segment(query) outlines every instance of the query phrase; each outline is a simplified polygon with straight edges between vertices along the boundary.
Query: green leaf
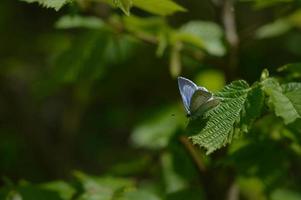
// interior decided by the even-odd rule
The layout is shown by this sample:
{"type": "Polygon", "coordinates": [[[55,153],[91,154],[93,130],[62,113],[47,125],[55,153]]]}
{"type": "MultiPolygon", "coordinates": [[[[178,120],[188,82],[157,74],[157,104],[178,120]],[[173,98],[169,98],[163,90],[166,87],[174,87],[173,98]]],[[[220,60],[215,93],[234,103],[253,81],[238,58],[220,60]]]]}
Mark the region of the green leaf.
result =
{"type": "MultiPolygon", "coordinates": [[[[108,31],[90,30],[92,31],[85,32],[77,37],[71,42],[70,47],[60,54],[55,61],[55,65],[51,74],[46,77],[41,78],[40,82],[35,86],[34,90],[40,96],[46,96],[55,91],[61,86],[71,84],[84,80],[88,84],[100,79],[106,71],[107,67],[111,67],[128,59],[132,54],[135,44],[133,39],[127,36],[117,36],[108,31]]],[[[83,91],[88,93],[88,90],[83,91]]]]}
{"type": "Polygon", "coordinates": [[[241,81],[234,81],[229,85],[225,86],[223,90],[215,95],[217,98],[221,99],[221,103],[215,108],[209,111],[205,114],[204,118],[191,121],[188,127],[188,131],[190,129],[194,135],[190,137],[193,143],[201,146],[207,148],[207,154],[211,153],[217,149],[231,142],[234,134],[234,126],[240,119],[248,96],[248,92],[251,90],[248,85],[245,81],[239,80],[241,81]],[[198,124],[196,128],[195,124],[198,124]]]}
{"type": "Polygon", "coordinates": [[[180,27],[180,32],[178,36],[179,37],[185,42],[191,43],[191,44],[197,46],[195,47],[203,48],[210,54],[217,56],[223,56],[226,52],[225,46],[224,45],[222,41],[223,37],[223,32],[221,28],[216,24],[211,22],[197,21],[192,21],[180,27]]]}
{"type": "Polygon", "coordinates": [[[138,125],[134,130],[131,136],[131,140],[133,144],[137,147],[142,147],[150,149],[159,149],[167,146],[170,139],[173,135],[183,120],[183,116],[180,111],[174,108],[170,108],[157,114],[150,119],[138,125]]]}
{"type": "Polygon", "coordinates": [[[282,117],[286,125],[287,124],[294,122],[296,119],[301,118],[301,83],[292,83],[286,84],[281,87],[278,81],[277,80],[272,78],[268,78],[262,82],[263,88],[265,92],[269,97],[269,104],[274,108],[276,116],[282,117]]]}
{"type": "Polygon", "coordinates": [[[156,40],[158,35],[161,34],[162,34],[162,30],[164,30],[167,26],[165,20],[161,17],[150,17],[144,18],[133,16],[123,17],[125,27],[129,32],[133,32],[135,34],[139,36],[143,36],[145,38],[153,38],[156,40]]]}
{"type": "Polygon", "coordinates": [[[104,22],[99,18],[95,17],[74,16],[63,16],[55,23],[56,28],[62,29],[79,28],[85,28],[98,29],[103,27],[104,26],[104,22]]]}
{"type": "Polygon", "coordinates": [[[82,187],[84,192],[80,195],[79,200],[114,200],[116,196],[122,195],[123,191],[130,189],[134,187],[134,182],[128,179],[121,178],[107,177],[94,177],[88,176],[85,174],[81,172],[75,172],[75,176],[79,181],[82,187]]]}
{"type": "Polygon", "coordinates": [[[261,115],[264,104],[264,100],[265,98],[264,93],[260,85],[256,83],[248,93],[247,99],[245,103],[245,105],[242,110],[242,117],[240,123],[240,129],[244,132],[248,132],[248,130],[250,126],[255,120],[257,118],[261,115]]]}
{"type": "Polygon", "coordinates": [[[56,10],[57,12],[60,9],[66,4],[72,1],[70,0],[20,0],[23,1],[30,3],[34,3],[36,2],[43,6],[47,8],[52,8],[56,10]]]}
{"type": "Polygon", "coordinates": [[[130,10],[133,4],[133,1],[131,0],[113,0],[114,5],[120,8],[126,15],[130,15],[130,10]]]}
{"type": "Polygon", "coordinates": [[[284,19],[279,19],[274,22],[267,24],[259,28],[256,32],[256,37],[261,39],[266,38],[268,38],[278,36],[283,34],[287,32],[293,28],[293,27],[289,22],[288,20],[284,19]]]}
{"type": "Polygon", "coordinates": [[[264,191],[265,187],[264,183],[260,179],[253,177],[239,177],[237,182],[238,182],[239,187],[241,195],[245,199],[252,200],[250,199],[262,200],[266,200],[264,191]]]}
{"type": "Polygon", "coordinates": [[[177,173],[174,167],[173,163],[174,155],[173,155],[170,153],[163,153],[161,157],[163,178],[165,183],[166,191],[166,193],[172,193],[183,189],[188,187],[188,184],[186,180],[177,173]]]}
{"type": "Polygon", "coordinates": [[[166,16],[166,15],[170,15],[176,12],[181,11],[187,11],[183,7],[177,4],[171,0],[132,0],[134,5],[135,6],[141,9],[149,12],[154,14],[166,16]]]}
{"type": "Polygon", "coordinates": [[[286,33],[291,30],[295,27],[300,28],[301,26],[300,20],[301,18],[301,11],[300,9],[287,16],[281,18],[271,23],[266,24],[259,28],[256,32],[256,37],[261,39],[264,38],[268,38],[272,37],[279,36],[286,33]]]}
{"type": "Polygon", "coordinates": [[[301,63],[290,63],[292,64],[288,64],[283,66],[279,68],[279,71],[286,71],[290,72],[293,76],[298,77],[300,77],[301,75],[301,63]]]}
{"type": "Polygon", "coordinates": [[[21,200],[42,200],[40,199],[47,200],[66,200],[62,197],[66,197],[59,194],[61,193],[52,189],[49,190],[49,189],[41,187],[38,185],[32,185],[28,183],[24,184],[22,184],[16,188],[16,191],[10,200],[16,200],[14,199],[21,200]]]}
{"type": "Polygon", "coordinates": [[[23,200],[22,196],[16,191],[13,190],[9,192],[6,197],[5,200],[23,200]]]}
{"type": "Polygon", "coordinates": [[[52,182],[49,182],[41,185],[41,188],[48,189],[46,190],[58,192],[62,200],[68,200],[72,198],[72,197],[75,193],[76,192],[75,189],[65,182],[61,181],[56,181],[52,182]]]}
{"type": "Polygon", "coordinates": [[[136,190],[132,191],[125,192],[125,194],[119,199],[117,200],[161,200],[161,198],[160,198],[156,195],[148,191],[140,190],[136,190]]]}
{"type": "Polygon", "coordinates": [[[182,66],[181,59],[181,52],[182,44],[178,42],[173,45],[170,55],[170,72],[173,77],[178,77],[181,71],[182,66]]]}
{"type": "Polygon", "coordinates": [[[99,0],[112,5],[114,5],[122,9],[125,14],[129,16],[131,7],[136,7],[145,11],[149,12],[153,14],[165,16],[170,15],[176,12],[182,11],[182,12],[187,10],[171,0],[99,0]]]}
{"type": "Polygon", "coordinates": [[[203,191],[201,190],[204,188],[198,187],[191,187],[183,190],[168,194],[166,200],[181,200],[185,199],[190,200],[204,200],[206,199],[203,191]]]}
{"type": "Polygon", "coordinates": [[[281,86],[283,89],[284,93],[292,103],[295,109],[299,115],[299,119],[301,116],[301,83],[297,82],[293,82],[289,83],[283,84],[281,86]]]}
{"type": "Polygon", "coordinates": [[[282,199],[289,200],[300,200],[301,198],[301,194],[297,192],[291,190],[285,189],[278,189],[274,191],[273,192],[271,195],[271,200],[284,200],[282,199]]]}

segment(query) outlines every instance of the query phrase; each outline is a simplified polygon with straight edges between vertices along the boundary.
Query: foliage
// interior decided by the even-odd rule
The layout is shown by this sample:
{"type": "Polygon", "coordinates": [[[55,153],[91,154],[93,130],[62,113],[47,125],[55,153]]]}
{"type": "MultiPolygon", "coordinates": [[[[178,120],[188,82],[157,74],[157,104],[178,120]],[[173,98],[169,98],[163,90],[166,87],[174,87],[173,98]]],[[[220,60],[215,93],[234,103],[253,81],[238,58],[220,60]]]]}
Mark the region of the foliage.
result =
{"type": "Polygon", "coordinates": [[[295,119],[301,118],[300,114],[301,110],[300,106],[301,84],[292,82],[284,84],[281,87],[277,80],[272,78],[267,78],[259,83],[255,83],[251,88],[245,81],[235,81],[226,87],[214,96],[222,100],[219,106],[211,110],[201,119],[197,119],[199,124],[206,124],[205,127],[202,127],[200,133],[195,126],[196,122],[192,122],[192,128],[188,131],[192,131],[194,135],[191,138],[194,144],[197,144],[206,148],[208,154],[232,141],[232,138],[238,133],[244,130],[244,126],[248,127],[255,119],[261,115],[264,98],[263,91],[268,95],[269,99],[268,103],[273,107],[276,116],[282,117],[286,125],[297,120],[295,119]]]}
{"type": "Polygon", "coordinates": [[[67,0],[21,0],[29,3],[33,3],[36,2],[47,8],[54,8],[55,10],[59,10],[61,8],[66,4],[71,1],[67,0]]]}
{"type": "Polygon", "coordinates": [[[301,189],[301,159],[301,73],[300,0],[276,0],[226,1],[212,0],[204,1],[160,0],[4,0],[0,10],[0,122],[0,199],[13,200],[33,200],[37,199],[64,200],[142,200],[263,199],[300,199],[301,189]],[[175,79],[179,75],[184,76],[207,88],[220,103],[200,116],[186,119],[175,79]]]}

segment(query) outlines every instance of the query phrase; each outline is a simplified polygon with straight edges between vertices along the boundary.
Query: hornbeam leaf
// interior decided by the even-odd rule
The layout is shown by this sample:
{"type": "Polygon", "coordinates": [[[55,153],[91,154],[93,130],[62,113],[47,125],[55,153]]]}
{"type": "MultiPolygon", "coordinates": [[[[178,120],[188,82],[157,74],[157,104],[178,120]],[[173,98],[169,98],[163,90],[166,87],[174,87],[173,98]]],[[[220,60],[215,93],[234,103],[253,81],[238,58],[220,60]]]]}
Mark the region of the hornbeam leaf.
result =
{"type": "Polygon", "coordinates": [[[28,3],[34,3],[36,2],[43,6],[47,8],[52,8],[56,10],[57,11],[63,7],[63,6],[69,2],[71,2],[71,0],[22,0],[20,1],[24,1],[28,3]]]}
{"type": "Polygon", "coordinates": [[[129,16],[131,7],[136,7],[142,10],[149,12],[153,14],[164,16],[170,15],[176,12],[181,12],[186,11],[186,9],[171,0],[99,0],[112,5],[114,5],[122,9],[127,16],[128,14],[129,16]]]}
{"type": "Polygon", "coordinates": [[[231,142],[234,134],[234,130],[235,126],[240,120],[243,114],[242,109],[246,110],[245,105],[246,101],[247,103],[248,93],[253,90],[249,86],[245,81],[239,80],[241,81],[234,81],[229,85],[225,86],[223,90],[215,95],[215,97],[221,99],[221,103],[215,108],[207,112],[203,118],[201,119],[192,120],[188,126],[188,130],[191,129],[193,134],[190,138],[194,144],[197,144],[207,149],[207,155],[227,144],[231,142]],[[199,124],[200,129],[196,128],[196,124],[199,124]]]}
{"type": "Polygon", "coordinates": [[[130,15],[130,10],[133,4],[133,1],[131,0],[113,0],[113,3],[123,11],[126,15],[130,15]]]}
{"type": "Polygon", "coordinates": [[[301,83],[291,83],[285,84],[281,86],[277,80],[273,78],[268,78],[262,82],[263,88],[265,92],[269,97],[269,103],[273,108],[275,112],[276,115],[282,118],[283,118],[285,124],[293,123],[296,119],[301,118],[301,83]]]}
{"type": "Polygon", "coordinates": [[[176,12],[183,11],[181,12],[186,11],[186,9],[172,1],[173,0],[133,0],[133,5],[141,9],[149,12],[154,14],[166,16],[166,15],[170,15],[176,12]]]}
{"type": "Polygon", "coordinates": [[[240,123],[240,128],[242,132],[248,132],[250,126],[254,121],[256,119],[261,115],[264,104],[264,100],[265,98],[264,93],[260,85],[261,84],[256,83],[252,86],[252,90],[249,91],[247,99],[241,113],[242,117],[240,123]]]}

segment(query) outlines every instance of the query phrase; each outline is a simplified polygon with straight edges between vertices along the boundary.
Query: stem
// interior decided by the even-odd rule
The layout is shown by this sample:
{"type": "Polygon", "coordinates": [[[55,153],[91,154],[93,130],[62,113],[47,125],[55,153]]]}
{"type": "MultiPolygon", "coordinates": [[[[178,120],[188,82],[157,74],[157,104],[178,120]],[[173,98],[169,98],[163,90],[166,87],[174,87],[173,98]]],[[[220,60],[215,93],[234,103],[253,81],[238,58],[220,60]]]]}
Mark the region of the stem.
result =
{"type": "Polygon", "coordinates": [[[238,52],[239,48],[239,37],[237,33],[237,29],[235,19],[235,11],[233,3],[233,0],[224,0],[222,6],[222,19],[225,31],[225,34],[227,42],[229,46],[229,50],[228,71],[228,78],[232,80],[235,76],[236,72],[235,72],[237,68],[239,60],[238,52]]]}
{"type": "Polygon", "coordinates": [[[234,0],[211,0],[210,2],[217,12],[225,31],[225,38],[228,45],[228,49],[227,64],[225,68],[224,69],[226,75],[227,81],[232,81],[235,77],[236,79],[236,71],[238,66],[239,60],[239,46],[240,40],[237,31],[235,17],[234,0]]]}
{"type": "Polygon", "coordinates": [[[239,44],[239,38],[237,32],[236,24],[235,19],[235,12],[233,2],[233,0],[224,0],[222,14],[226,37],[227,41],[229,44],[231,48],[237,48],[239,44]]]}
{"type": "Polygon", "coordinates": [[[179,138],[181,142],[189,153],[197,167],[200,172],[203,173],[206,171],[206,168],[204,164],[198,151],[197,150],[189,140],[186,136],[182,136],[179,138]]]}
{"type": "Polygon", "coordinates": [[[228,191],[227,198],[227,200],[239,200],[239,186],[234,182],[233,182],[228,191]]]}

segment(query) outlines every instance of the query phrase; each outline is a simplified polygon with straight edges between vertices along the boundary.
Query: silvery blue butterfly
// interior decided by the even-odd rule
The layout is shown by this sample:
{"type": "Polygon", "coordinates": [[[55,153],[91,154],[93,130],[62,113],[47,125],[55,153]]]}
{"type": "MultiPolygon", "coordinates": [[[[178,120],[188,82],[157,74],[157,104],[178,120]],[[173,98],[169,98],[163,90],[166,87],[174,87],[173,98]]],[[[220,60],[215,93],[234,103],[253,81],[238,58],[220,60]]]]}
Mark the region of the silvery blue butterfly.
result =
{"type": "Polygon", "coordinates": [[[183,77],[178,77],[178,84],[183,103],[188,116],[194,117],[193,118],[202,116],[205,112],[215,107],[219,104],[219,100],[213,97],[212,93],[209,92],[206,88],[198,86],[193,82],[190,80],[183,77]]]}

